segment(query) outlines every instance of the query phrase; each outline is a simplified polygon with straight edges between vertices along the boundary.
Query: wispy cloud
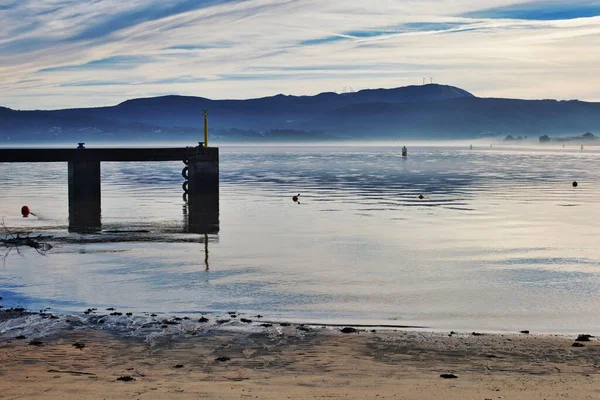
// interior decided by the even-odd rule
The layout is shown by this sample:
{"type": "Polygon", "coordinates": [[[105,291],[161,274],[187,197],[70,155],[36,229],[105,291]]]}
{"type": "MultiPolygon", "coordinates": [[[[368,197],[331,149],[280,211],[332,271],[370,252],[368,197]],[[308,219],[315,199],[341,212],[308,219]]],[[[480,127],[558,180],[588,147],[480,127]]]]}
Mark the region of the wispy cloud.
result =
{"type": "Polygon", "coordinates": [[[121,55],[123,56],[114,56],[101,59],[95,60],[80,64],[74,64],[40,69],[38,72],[43,73],[47,73],[65,71],[80,71],[101,70],[103,71],[113,69],[132,69],[144,64],[150,62],[154,59],[153,57],[138,55],[127,56],[121,55]]]}
{"type": "Polygon", "coordinates": [[[433,77],[434,81],[462,87],[483,96],[502,96],[532,98],[578,98],[600,101],[600,92],[590,82],[596,80],[600,38],[600,0],[488,0],[484,2],[472,0],[423,0],[418,2],[346,0],[342,2],[315,0],[171,0],[94,0],[8,0],[0,4],[0,76],[3,105],[21,108],[50,108],[117,103],[128,98],[170,93],[218,98],[243,98],[281,93],[306,94],[340,90],[344,88],[391,87],[422,82],[422,77],[433,77]]]}

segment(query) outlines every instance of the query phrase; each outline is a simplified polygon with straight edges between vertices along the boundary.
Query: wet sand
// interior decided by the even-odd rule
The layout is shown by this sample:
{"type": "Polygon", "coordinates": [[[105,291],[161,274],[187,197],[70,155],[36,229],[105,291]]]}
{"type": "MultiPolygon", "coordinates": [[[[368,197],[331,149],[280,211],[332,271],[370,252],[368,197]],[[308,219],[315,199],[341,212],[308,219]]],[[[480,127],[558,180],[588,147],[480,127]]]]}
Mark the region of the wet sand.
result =
{"type": "Polygon", "coordinates": [[[207,332],[183,338],[166,336],[149,342],[141,338],[125,338],[97,330],[73,331],[41,339],[42,345],[28,344],[32,338],[0,340],[0,399],[54,399],[73,398],[106,399],[313,399],[317,398],[370,399],[580,399],[600,399],[600,343],[593,338],[582,347],[571,347],[575,339],[556,336],[447,334],[415,332],[364,332],[348,334],[321,329],[305,332],[291,325],[278,331],[271,328],[259,333],[237,332],[207,332]],[[443,379],[440,374],[454,374],[457,378],[443,379]],[[83,348],[75,348],[74,343],[84,344],[83,348]],[[123,377],[131,377],[128,381],[118,380],[123,377]]]}

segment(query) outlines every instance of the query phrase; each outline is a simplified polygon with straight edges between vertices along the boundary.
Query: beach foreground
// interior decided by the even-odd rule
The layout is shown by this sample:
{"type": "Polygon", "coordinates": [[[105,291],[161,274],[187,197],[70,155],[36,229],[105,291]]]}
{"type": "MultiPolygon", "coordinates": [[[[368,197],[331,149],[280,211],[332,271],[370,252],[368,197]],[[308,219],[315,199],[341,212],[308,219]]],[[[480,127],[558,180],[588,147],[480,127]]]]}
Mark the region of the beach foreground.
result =
{"type": "Polygon", "coordinates": [[[575,338],[529,335],[487,335],[386,331],[343,334],[337,331],[290,326],[266,329],[262,332],[205,332],[186,337],[163,337],[150,341],[139,338],[125,338],[97,330],[72,331],[34,341],[29,338],[0,341],[0,398],[9,399],[43,398],[48,399],[76,398],[103,399],[199,399],[251,399],[353,398],[378,399],[587,399],[600,398],[600,345],[594,338],[578,347],[572,347],[575,338]],[[452,374],[458,378],[442,378],[441,374],[452,374]]]}

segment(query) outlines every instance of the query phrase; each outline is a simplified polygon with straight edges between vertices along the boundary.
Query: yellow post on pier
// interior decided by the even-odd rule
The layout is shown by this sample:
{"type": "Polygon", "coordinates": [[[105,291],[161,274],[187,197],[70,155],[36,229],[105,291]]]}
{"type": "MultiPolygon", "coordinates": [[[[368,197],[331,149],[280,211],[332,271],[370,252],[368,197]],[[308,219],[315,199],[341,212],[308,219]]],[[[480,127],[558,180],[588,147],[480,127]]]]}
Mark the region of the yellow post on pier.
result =
{"type": "Polygon", "coordinates": [[[204,146],[207,147],[208,147],[208,111],[206,110],[203,111],[204,119],[204,146]]]}

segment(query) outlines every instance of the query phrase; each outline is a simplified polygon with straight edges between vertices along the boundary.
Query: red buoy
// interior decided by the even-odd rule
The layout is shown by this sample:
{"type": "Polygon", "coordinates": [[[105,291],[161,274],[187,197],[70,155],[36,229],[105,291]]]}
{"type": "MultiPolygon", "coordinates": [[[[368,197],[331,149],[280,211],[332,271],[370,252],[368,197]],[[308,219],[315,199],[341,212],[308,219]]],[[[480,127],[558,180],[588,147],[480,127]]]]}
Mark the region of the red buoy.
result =
{"type": "Polygon", "coordinates": [[[27,218],[30,214],[31,213],[29,207],[26,205],[24,205],[21,209],[21,213],[24,218],[27,218]]]}

